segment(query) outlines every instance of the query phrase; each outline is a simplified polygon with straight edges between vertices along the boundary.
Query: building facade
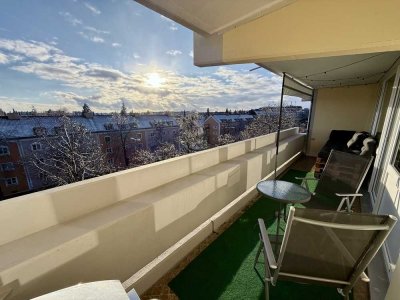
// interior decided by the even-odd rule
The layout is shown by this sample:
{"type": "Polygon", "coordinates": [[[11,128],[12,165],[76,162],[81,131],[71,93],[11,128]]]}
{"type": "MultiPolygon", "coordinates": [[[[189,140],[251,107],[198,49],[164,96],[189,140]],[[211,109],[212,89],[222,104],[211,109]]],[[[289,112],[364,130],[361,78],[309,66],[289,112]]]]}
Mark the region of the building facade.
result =
{"type": "MultiPolygon", "coordinates": [[[[17,115],[16,113],[0,117],[1,138],[0,143],[0,198],[6,198],[18,194],[42,189],[47,186],[45,175],[28,162],[31,155],[45,159],[46,152],[41,143],[41,135],[45,134],[49,136],[56,135],[59,125],[59,116],[17,115]]],[[[163,115],[140,115],[124,117],[122,122],[110,114],[95,114],[91,113],[83,116],[79,114],[68,116],[75,122],[81,124],[95,136],[106,159],[114,171],[124,169],[129,166],[130,159],[136,151],[141,149],[154,151],[163,143],[172,143],[178,148],[179,127],[174,117],[163,115]]]]}
{"type": "Polygon", "coordinates": [[[253,121],[253,115],[248,114],[236,115],[219,114],[215,114],[208,117],[204,122],[204,128],[207,138],[209,145],[217,145],[220,135],[228,134],[235,138],[239,137],[241,131],[244,131],[245,127],[253,121]]]}

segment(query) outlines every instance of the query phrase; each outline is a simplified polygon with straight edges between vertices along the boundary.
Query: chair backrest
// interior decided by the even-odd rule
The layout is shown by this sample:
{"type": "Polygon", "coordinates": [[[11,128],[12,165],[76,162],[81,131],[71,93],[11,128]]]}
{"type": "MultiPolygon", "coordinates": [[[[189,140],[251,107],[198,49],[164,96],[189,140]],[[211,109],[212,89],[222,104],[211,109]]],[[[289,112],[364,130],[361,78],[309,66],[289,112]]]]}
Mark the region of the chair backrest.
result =
{"type": "Polygon", "coordinates": [[[390,216],[340,212],[323,210],[295,208],[291,207],[285,233],[277,263],[278,267],[274,274],[274,279],[280,276],[296,278],[300,281],[313,281],[341,287],[347,286],[351,289],[355,282],[365,269],[381,246],[397,221],[396,217],[390,216]]]}
{"type": "Polygon", "coordinates": [[[371,164],[374,157],[366,157],[334,150],[332,150],[326,164],[315,191],[316,194],[324,195],[330,198],[335,198],[340,199],[334,193],[357,193],[359,190],[371,164]]]}

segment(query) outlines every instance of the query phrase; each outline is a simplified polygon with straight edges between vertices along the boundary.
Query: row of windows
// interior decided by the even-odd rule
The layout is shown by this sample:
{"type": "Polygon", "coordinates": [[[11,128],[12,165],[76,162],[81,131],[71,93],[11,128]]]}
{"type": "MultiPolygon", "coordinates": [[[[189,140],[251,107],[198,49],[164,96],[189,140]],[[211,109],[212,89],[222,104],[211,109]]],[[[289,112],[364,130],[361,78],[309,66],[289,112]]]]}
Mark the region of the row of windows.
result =
{"type": "MultiPolygon", "coordinates": [[[[104,139],[105,143],[110,143],[111,141],[111,137],[109,136],[104,136],[104,139]]],[[[137,139],[142,139],[142,133],[137,133],[135,137],[137,139]]]]}

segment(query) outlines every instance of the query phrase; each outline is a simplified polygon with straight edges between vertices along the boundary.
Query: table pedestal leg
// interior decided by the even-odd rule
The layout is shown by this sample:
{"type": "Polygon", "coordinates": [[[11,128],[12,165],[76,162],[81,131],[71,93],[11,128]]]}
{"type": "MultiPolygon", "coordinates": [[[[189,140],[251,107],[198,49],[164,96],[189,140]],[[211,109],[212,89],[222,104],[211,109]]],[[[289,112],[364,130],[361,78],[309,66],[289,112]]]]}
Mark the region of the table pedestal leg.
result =
{"type": "MultiPolygon", "coordinates": [[[[280,224],[281,213],[282,207],[282,203],[279,203],[279,209],[277,213],[278,213],[278,216],[276,232],[275,247],[275,252],[278,256],[279,255],[277,251],[278,251],[279,234],[280,224]]],[[[283,206],[286,207],[286,205],[283,206]]]]}

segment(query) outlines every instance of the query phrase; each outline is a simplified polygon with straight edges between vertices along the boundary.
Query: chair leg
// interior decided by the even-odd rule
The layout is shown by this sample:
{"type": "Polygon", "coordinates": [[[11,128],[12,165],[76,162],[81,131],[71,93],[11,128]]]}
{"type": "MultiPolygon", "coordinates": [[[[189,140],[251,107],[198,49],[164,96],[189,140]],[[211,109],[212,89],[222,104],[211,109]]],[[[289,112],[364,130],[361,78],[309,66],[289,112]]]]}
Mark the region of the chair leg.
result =
{"type": "Polygon", "coordinates": [[[343,204],[346,202],[346,197],[343,197],[341,200],[341,201],[337,209],[337,211],[341,211],[342,209],[343,204]]]}
{"type": "Polygon", "coordinates": [[[256,258],[255,256],[254,266],[252,267],[256,268],[256,265],[258,261],[258,259],[263,248],[263,244],[264,243],[260,242],[259,249],[258,247],[256,258]]]}
{"type": "Polygon", "coordinates": [[[265,299],[268,300],[269,300],[269,281],[265,281],[264,285],[265,287],[265,299]]]}

